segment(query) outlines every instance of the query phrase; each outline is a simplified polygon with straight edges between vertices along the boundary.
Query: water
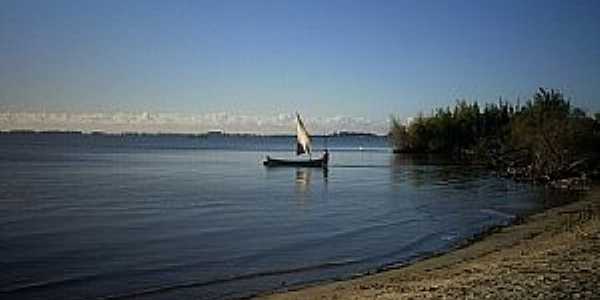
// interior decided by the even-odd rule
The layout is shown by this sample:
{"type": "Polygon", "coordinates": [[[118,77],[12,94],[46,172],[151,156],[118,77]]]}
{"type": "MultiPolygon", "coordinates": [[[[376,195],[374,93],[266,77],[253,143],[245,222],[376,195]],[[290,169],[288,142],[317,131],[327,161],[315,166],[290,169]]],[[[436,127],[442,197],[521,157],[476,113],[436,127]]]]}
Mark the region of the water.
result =
{"type": "Polygon", "coordinates": [[[509,223],[516,215],[540,211],[546,205],[545,196],[539,189],[498,178],[482,169],[457,165],[442,160],[392,155],[384,138],[377,137],[316,139],[315,149],[326,143],[332,153],[330,170],[295,168],[264,168],[260,163],[266,153],[276,158],[290,156],[294,141],[288,137],[229,137],[58,135],[44,134],[0,135],[0,294],[2,298],[25,299],[213,299],[245,297],[256,293],[325,280],[340,279],[401,263],[447,249],[490,226],[509,223]]]}

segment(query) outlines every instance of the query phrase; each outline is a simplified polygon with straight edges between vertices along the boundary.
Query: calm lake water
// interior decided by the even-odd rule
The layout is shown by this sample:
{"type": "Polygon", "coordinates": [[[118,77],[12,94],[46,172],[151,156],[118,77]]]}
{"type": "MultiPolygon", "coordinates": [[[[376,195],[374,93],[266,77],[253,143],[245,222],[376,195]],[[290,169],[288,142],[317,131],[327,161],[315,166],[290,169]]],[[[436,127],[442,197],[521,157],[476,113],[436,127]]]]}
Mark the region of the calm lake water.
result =
{"type": "MultiPolygon", "coordinates": [[[[266,154],[276,157],[291,157],[295,141],[288,137],[255,137],[111,136],[40,134],[34,135],[0,134],[0,299],[216,299],[245,297],[256,293],[325,280],[340,279],[403,263],[447,249],[491,226],[510,222],[514,217],[543,210],[549,196],[540,189],[496,177],[484,170],[435,159],[393,155],[382,137],[341,137],[328,139],[327,146],[332,154],[329,170],[294,168],[265,168],[260,163],[266,154]]],[[[315,148],[321,148],[324,141],[317,138],[315,148]]]]}

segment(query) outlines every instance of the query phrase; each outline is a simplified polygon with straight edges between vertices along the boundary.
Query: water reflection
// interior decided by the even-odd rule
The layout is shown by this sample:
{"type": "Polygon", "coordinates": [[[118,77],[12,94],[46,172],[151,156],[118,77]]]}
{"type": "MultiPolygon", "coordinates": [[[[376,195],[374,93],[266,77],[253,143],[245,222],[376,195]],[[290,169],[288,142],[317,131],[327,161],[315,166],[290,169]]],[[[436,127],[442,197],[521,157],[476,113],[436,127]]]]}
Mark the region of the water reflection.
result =
{"type": "Polygon", "coordinates": [[[267,172],[267,177],[272,178],[278,178],[284,180],[288,176],[295,181],[295,189],[297,194],[307,194],[311,192],[312,187],[323,187],[325,190],[327,185],[329,172],[327,168],[312,168],[296,167],[298,168],[290,167],[282,167],[280,168],[266,168],[267,172]]]}
{"type": "Polygon", "coordinates": [[[461,189],[467,188],[475,181],[488,174],[483,168],[458,161],[445,156],[436,155],[406,154],[396,154],[391,157],[391,176],[392,184],[396,186],[404,184],[408,184],[414,187],[421,187],[430,185],[437,186],[446,186],[451,185],[456,188],[461,189]]]}
{"type": "MultiPolygon", "coordinates": [[[[320,190],[326,193],[327,187],[327,183],[328,169],[302,168],[296,168],[295,187],[295,194],[297,202],[303,206],[307,204],[309,201],[322,198],[314,194],[320,190]],[[312,181],[314,176],[314,182],[312,181]]],[[[323,195],[321,192],[321,196],[323,195]]]]}
{"type": "Polygon", "coordinates": [[[310,185],[312,169],[303,168],[300,168],[296,169],[296,188],[297,192],[304,193],[306,193],[310,191],[310,185]]]}
{"type": "Polygon", "coordinates": [[[317,169],[313,168],[296,168],[296,186],[298,191],[302,192],[306,192],[310,191],[311,180],[313,172],[317,173],[322,178],[318,181],[322,181],[325,186],[327,184],[328,176],[328,169],[324,168],[317,169]]]}

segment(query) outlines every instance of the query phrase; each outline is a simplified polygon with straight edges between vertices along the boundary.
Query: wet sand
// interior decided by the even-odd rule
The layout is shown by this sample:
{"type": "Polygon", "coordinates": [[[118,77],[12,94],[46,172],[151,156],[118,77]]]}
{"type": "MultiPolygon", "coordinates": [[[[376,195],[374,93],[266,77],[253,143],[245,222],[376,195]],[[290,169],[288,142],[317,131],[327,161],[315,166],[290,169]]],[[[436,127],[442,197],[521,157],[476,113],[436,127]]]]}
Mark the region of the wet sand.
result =
{"type": "Polygon", "coordinates": [[[283,291],[268,295],[260,295],[259,299],[281,300],[298,299],[600,299],[600,187],[596,186],[577,202],[528,217],[520,224],[502,228],[463,248],[404,267],[346,281],[333,282],[292,291],[283,291]]]}

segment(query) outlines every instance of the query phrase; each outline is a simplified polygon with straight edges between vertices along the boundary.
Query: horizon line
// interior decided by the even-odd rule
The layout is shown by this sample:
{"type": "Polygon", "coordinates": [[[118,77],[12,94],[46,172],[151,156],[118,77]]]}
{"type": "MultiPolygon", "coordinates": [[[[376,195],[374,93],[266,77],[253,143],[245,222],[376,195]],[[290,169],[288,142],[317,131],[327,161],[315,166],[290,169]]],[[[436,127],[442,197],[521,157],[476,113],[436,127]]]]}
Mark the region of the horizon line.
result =
{"type": "MultiPolygon", "coordinates": [[[[104,135],[115,136],[138,135],[162,135],[185,136],[245,136],[268,137],[292,137],[296,135],[292,133],[268,133],[246,132],[229,132],[217,130],[212,130],[200,132],[168,132],[134,131],[126,131],[114,132],[99,130],[40,130],[25,128],[16,129],[0,130],[0,134],[58,134],[89,135],[104,135]]],[[[385,137],[390,134],[379,134],[375,132],[361,131],[338,131],[328,134],[314,134],[310,137],[336,137],[359,136],[385,137]]]]}

